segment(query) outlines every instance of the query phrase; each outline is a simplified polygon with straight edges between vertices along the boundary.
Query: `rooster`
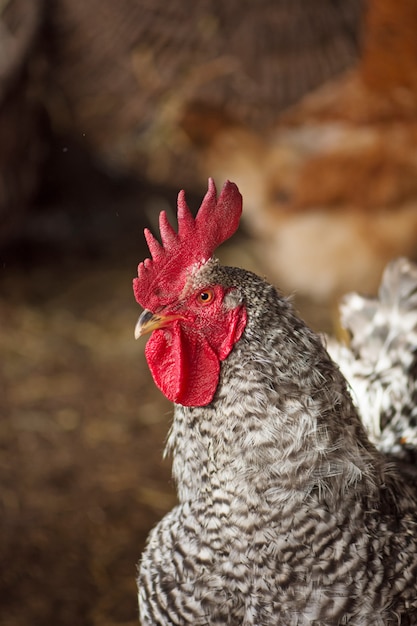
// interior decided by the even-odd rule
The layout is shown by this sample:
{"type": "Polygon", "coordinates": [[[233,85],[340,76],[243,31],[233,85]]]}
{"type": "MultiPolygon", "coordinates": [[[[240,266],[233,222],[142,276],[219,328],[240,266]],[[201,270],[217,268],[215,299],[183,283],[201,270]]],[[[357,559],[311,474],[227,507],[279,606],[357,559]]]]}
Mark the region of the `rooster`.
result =
{"type": "Polygon", "coordinates": [[[417,489],[369,440],[343,376],[327,352],[322,340],[297,317],[289,300],[264,280],[246,270],[221,266],[212,253],[237,230],[243,200],[235,184],[227,182],[218,198],[213,180],[195,218],[190,213],[182,191],[178,199],[178,233],[173,230],[163,212],[160,217],[161,244],[145,230],[152,258],[140,263],[134,285],[135,297],[144,309],[135,328],[136,337],[151,333],[144,352],[156,384],[176,406],[166,450],[173,454],[173,473],[177,486],[179,503],[152,531],[141,560],[138,583],[141,621],[143,625],[245,625],[268,626],[417,624],[417,489]]]}

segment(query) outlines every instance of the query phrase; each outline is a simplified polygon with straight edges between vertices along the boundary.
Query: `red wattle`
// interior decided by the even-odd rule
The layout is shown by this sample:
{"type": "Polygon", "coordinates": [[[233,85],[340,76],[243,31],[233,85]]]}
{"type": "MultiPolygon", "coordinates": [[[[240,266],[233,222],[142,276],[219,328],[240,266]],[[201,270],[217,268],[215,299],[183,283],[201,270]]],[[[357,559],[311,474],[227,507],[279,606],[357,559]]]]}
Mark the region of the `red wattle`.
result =
{"type": "Polygon", "coordinates": [[[149,367],[156,384],[168,399],[176,403],[186,406],[204,406],[210,403],[213,398],[219,381],[220,365],[219,358],[206,340],[198,333],[191,331],[184,331],[179,322],[175,322],[169,329],[163,329],[154,331],[147,343],[145,352],[149,367]]]}

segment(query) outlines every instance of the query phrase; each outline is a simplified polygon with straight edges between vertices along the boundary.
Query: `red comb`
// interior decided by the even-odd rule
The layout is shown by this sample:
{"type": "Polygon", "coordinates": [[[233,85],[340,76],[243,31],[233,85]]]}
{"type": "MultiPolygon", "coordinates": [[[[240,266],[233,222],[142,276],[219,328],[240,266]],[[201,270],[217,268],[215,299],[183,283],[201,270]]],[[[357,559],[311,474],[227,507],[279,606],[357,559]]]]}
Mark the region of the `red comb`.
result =
{"type": "Polygon", "coordinates": [[[236,185],[228,181],[225,183],[218,199],[214,182],[210,177],[207,191],[195,219],[192,215],[186,203],[184,190],[178,194],[178,233],[176,233],[169,223],[165,211],[161,212],[159,219],[160,232],[162,244],[158,242],[148,229],[145,229],[145,236],[152,258],[140,263],[138,267],[138,278],[134,279],[133,286],[136,299],[144,308],[154,311],[159,307],[172,301],[173,294],[178,295],[184,287],[189,267],[203,265],[211,257],[218,246],[232,236],[237,229],[242,210],[242,197],[236,185]]]}

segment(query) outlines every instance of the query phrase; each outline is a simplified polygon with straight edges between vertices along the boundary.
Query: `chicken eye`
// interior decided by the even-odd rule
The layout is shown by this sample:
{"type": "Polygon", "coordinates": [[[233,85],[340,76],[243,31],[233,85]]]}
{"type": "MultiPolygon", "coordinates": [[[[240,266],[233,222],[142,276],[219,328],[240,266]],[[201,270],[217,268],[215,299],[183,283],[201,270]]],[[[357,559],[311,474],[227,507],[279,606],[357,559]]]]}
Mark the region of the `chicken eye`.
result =
{"type": "Polygon", "coordinates": [[[205,289],[205,290],[200,292],[197,297],[197,302],[201,305],[206,305],[210,303],[211,303],[214,298],[214,294],[213,290],[209,289],[205,289]]]}

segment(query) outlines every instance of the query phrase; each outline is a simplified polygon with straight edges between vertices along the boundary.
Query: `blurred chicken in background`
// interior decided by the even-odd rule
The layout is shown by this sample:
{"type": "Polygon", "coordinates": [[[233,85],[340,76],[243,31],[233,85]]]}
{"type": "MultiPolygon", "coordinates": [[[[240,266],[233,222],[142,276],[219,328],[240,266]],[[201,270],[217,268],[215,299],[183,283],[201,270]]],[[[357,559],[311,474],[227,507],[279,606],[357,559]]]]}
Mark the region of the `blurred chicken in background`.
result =
{"type": "Polygon", "coordinates": [[[417,4],[411,0],[370,0],[364,31],[362,56],[354,69],[310,94],[281,116],[266,137],[258,135],[242,127],[226,127],[208,142],[206,170],[213,175],[237,180],[246,200],[246,213],[249,229],[257,235],[258,255],[267,271],[279,285],[324,301],[352,289],[374,293],[383,268],[390,259],[403,255],[415,258],[417,253],[417,40],[417,4]]]}

